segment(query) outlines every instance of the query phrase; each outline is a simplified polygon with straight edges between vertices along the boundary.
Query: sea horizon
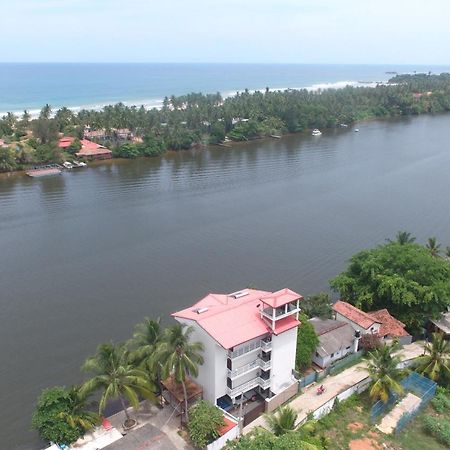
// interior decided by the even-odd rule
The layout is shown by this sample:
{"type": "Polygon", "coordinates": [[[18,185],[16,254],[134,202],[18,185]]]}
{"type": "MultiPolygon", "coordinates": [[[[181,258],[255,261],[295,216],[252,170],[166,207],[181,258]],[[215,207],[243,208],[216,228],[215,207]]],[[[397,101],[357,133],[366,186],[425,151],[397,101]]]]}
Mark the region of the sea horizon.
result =
{"type": "Polygon", "coordinates": [[[164,97],[184,95],[191,92],[214,93],[219,92],[222,96],[227,97],[248,89],[252,91],[263,90],[267,87],[273,90],[298,89],[307,89],[314,90],[332,88],[341,88],[347,85],[358,86],[385,82],[392,77],[392,72],[405,73],[422,72],[442,73],[450,70],[450,66],[430,65],[355,64],[263,63],[150,63],[138,62],[130,63],[52,62],[46,63],[6,62],[0,64],[0,117],[9,112],[20,115],[25,109],[35,118],[43,106],[48,104],[55,110],[65,106],[76,112],[85,109],[100,109],[107,105],[121,103],[131,106],[143,106],[150,109],[161,107],[164,97]]]}

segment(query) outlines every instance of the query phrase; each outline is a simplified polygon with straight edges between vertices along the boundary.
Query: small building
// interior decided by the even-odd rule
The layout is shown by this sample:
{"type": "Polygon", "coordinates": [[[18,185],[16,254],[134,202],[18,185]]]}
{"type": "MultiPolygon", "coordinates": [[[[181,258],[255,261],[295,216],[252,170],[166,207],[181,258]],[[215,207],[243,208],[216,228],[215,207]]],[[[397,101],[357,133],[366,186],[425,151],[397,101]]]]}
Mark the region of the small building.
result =
{"type": "Polygon", "coordinates": [[[341,321],[349,323],[355,331],[360,331],[361,334],[374,334],[379,332],[382,323],[378,321],[373,317],[345,301],[339,300],[333,306],[333,310],[335,313],[335,320],[341,321]]]}
{"type": "Polygon", "coordinates": [[[127,128],[122,128],[120,129],[113,129],[113,131],[117,139],[126,140],[132,139],[133,135],[133,133],[127,128]]]}
{"type": "Polygon", "coordinates": [[[108,136],[105,129],[104,128],[100,129],[91,129],[91,127],[87,126],[84,131],[83,135],[85,139],[98,139],[102,140],[107,138],[108,136]]]}
{"type": "Polygon", "coordinates": [[[204,347],[204,364],[200,366],[197,380],[203,387],[204,399],[226,410],[232,409],[234,405],[246,400],[255,402],[259,399],[263,400],[284,392],[297,393],[296,382],[292,373],[295,366],[299,305],[302,296],[288,289],[272,292],[250,289],[246,289],[229,294],[209,294],[190,307],[172,314],[177,321],[193,327],[192,340],[201,342],[204,347]]]}
{"type": "Polygon", "coordinates": [[[443,313],[439,319],[434,319],[430,320],[431,326],[431,331],[434,332],[439,332],[444,334],[444,338],[448,340],[449,338],[450,340],[450,306],[447,312],[443,313]]]}
{"type": "Polygon", "coordinates": [[[363,334],[376,334],[382,339],[386,340],[391,339],[398,339],[402,345],[411,343],[412,337],[405,329],[405,325],[390,314],[387,309],[369,312],[364,312],[358,308],[344,301],[340,300],[333,305],[336,320],[347,322],[353,327],[355,331],[359,331],[363,334]]]}
{"type": "Polygon", "coordinates": [[[330,319],[321,319],[316,317],[309,320],[312,325],[319,340],[319,343],[313,356],[312,361],[321,368],[324,369],[336,361],[343,358],[349,354],[358,352],[358,346],[359,338],[358,334],[349,323],[330,319]]]}
{"type": "Polygon", "coordinates": [[[85,139],[80,140],[81,148],[76,154],[77,157],[88,159],[110,159],[112,156],[112,152],[105,147],[94,142],[85,139]]]}
{"type": "Polygon", "coordinates": [[[74,137],[66,136],[61,138],[60,138],[58,142],[58,147],[62,149],[65,149],[71,146],[73,143],[75,139],[74,137]]]}

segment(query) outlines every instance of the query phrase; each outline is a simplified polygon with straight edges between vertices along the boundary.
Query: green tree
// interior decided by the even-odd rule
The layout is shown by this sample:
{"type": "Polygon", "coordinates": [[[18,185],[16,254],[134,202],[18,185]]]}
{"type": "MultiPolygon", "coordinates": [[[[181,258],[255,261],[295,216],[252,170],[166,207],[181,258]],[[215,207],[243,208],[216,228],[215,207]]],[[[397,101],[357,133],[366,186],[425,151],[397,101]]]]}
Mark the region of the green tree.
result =
{"type": "Polygon", "coordinates": [[[439,256],[440,250],[441,245],[437,243],[437,241],[436,237],[430,237],[432,238],[428,238],[428,240],[426,246],[430,252],[430,254],[434,257],[435,257],[439,256]]]}
{"type": "Polygon", "coordinates": [[[63,387],[55,387],[43,390],[38,400],[32,419],[32,427],[37,430],[42,439],[60,444],[70,445],[80,437],[84,435],[84,429],[75,423],[71,424],[65,420],[65,415],[71,412],[71,401],[70,393],[63,387]]]}
{"type": "Polygon", "coordinates": [[[325,292],[322,292],[308,297],[301,301],[301,306],[302,312],[306,314],[310,318],[314,317],[327,318],[331,318],[332,314],[331,299],[329,294],[325,292]]]}
{"type": "Polygon", "coordinates": [[[294,430],[296,426],[296,422],[298,415],[296,411],[290,406],[281,407],[276,413],[271,414],[267,414],[265,417],[270,430],[277,436],[281,435],[294,430]]]}
{"type": "Polygon", "coordinates": [[[160,317],[155,320],[145,317],[144,321],[136,325],[134,330],[133,337],[128,344],[131,349],[131,357],[137,366],[143,365],[147,369],[151,367],[153,362],[151,359],[159,343],[162,341],[163,335],[162,329],[160,323],[160,317]]]}
{"type": "Polygon", "coordinates": [[[364,310],[381,309],[385,308],[412,331],[416,332],[425,325],[429,318],[438,318],[450,303],[450,266],[447,261],[440,258],[434,258],[426,248],[418,244],[401,244],[392,242],[371,249],[362,251],[352,256],[347,270],[339,275],[330,282],[332,288],[340,293],[341,297],[364,310]]]}
{"type": "Polygon", "coordinates": [[[397,368],[401,360],[399,356],[393,354],[400,347],[396,341],[390,345],[386,343],[370,352],[369,353],[369,359],[367,365],[367,369],[372,380],[372,384],[369,393],[372,400],[382,400],[385,404],[392,393],[403,394],[403,389],[400,382],[404,375],[404,371],[397,368]]]}
{"type": "Polygon", "coordinates": [[[312,360],[312,356],[315,351],[318,344],[319,344],[319,340],[315,332],[312,324],[308,320],[307,315],[302,314],[298,317],[301,323],[298,328],[297,337],[296,360],[296,366],[297,370],[301,371],[307,368],[311,365],[312,360]]]}
{"type": "Polygon", "coordinates": [[[396,237],[395,241],[389,240],[387,241],[390,242],[396,242],[401,245],[410,244],[415,242],[416,238],[412,236],[410,232],[404,231],[398,231],[396,237]]]}
{"type": "Polygon", "coordinates": [[[415,362],[416,371],[436,382],[450,382],[450,342],[444,339],[443,333],[433,333],[432,337],[432,341],[427,343],[425,347],[424,355],[417,358],[415,362]]]}
{"type": "Polygon", "coordinates": [[[447,246],[445,250],[445,256],[448,258],[450,258],[450,246],[447,246]]]}
{"type": "Polygon", "coordinates": [[[93,373],[93,377],[85,382],[81,389],[81,394],[85,395],[92,392],[101,391],[101,395],[99,405],[99,415],[103,412],[109,399],[119,398],[126,417],[125,425],[129,425],[133,422],[129,415],[125,400],[128,400],[129,404],[135,408],[139,407],[139,395],[149,399],[154,400],[154,387],[150,382],[145,372],[132,365],[130,361],[129,353],[123,345],[116,346],[110,343],[98,345],[95,355],[88,358],[82,366],[82,370],[93,373]]]}
{"type": "Polygon", "coordinates": [[[50,118],[52,111],[51,106],[48,104],[46,104],[41,110],[39,115],[39,119],[42,119],[47,120],[50,118]]]}
{"type": "Polygon", "coordinates": [[[47,144],[52,142],[56,142],[58,135],[58,127],[56,121],[52,119],[40,118],[33,121],[32,124],[32,128],[33,136],[40,141],[41,144],[47,144]]]}
{"type": "Polygon", "coordinates": [[[204,448],[220,436],[219,431],[225,424],[223,413],[215,406],[203,400],[202,400],[192,405],[189,411],[190,418],[188,428],[190,439],[195,446],[199,448],[204,448]]]}
{"type": "Polygon", "coordinates": [[[204,348],[202,343],[198,342],[190,342],[190,337],[194,330],[190,325],[189,327],[184,324],[179,324],[166,328],[163,341],[158,346],[153,355],[154,361],[160,361],[162,372],[162,377],[166,378],[172,374],[176,383],[181,383],[184,395],[186,422],[189,422],[188,403],[187,393],[185,381],[187,376],[198,376],[198,367],[203,364],[204,360],[202,354],[204,348]]]}
{"type": "Polygon", "coordinates": [[[79,386],[73,386],[68,392],[68,397],[69,401],[67,410],[63,411],[59,414],[59,417],[66,421],[71,427],[75,428],[77,427],[85,431],[88,431],[101,422],[99,414],[88,409],[93,405],[88,403],[86,394],[82,393],[79,386]]]}
{"type": "Polygon", "coordinates": [[[6,172],[15,170],[17,166],[15,156],[15,154],[14,150],[8,147],[0,147],[0,172],[6,172]]]}

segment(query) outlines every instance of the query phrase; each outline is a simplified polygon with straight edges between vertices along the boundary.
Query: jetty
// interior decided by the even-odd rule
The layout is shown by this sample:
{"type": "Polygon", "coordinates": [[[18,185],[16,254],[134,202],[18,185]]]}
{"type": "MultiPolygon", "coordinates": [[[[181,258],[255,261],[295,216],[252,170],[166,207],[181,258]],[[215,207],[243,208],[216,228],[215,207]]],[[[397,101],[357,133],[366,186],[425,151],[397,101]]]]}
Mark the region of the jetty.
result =
{"type": "Polygon", "coordinates": [[[53,175],[61,174],[62,170],[63,167],[57,164],[48,164],[50,165],[36,166],[26,172],[27,175],[31,177],[43,177],[53,175]]]}

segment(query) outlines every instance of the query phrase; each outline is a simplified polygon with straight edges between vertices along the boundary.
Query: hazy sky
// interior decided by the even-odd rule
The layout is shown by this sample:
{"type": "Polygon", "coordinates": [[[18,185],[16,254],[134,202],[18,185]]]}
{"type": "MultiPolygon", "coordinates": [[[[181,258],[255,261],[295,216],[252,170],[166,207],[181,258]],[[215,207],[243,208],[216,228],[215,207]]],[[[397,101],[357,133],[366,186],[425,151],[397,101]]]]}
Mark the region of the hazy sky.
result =
{"type": "Polygon", "coordinates": [[[450,64],[450,0],[156,0],[0,0],[2,44],[0,48],[0,61],[7,61],[166,62],[248,62],[345,63],[450,64]]]}

